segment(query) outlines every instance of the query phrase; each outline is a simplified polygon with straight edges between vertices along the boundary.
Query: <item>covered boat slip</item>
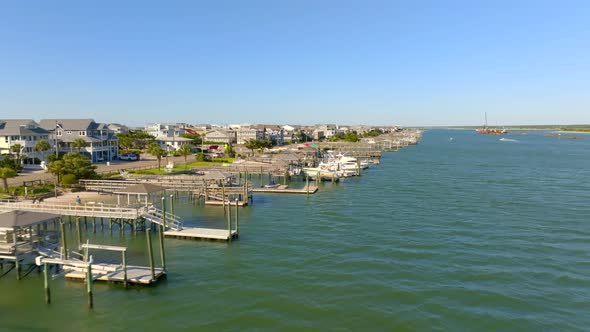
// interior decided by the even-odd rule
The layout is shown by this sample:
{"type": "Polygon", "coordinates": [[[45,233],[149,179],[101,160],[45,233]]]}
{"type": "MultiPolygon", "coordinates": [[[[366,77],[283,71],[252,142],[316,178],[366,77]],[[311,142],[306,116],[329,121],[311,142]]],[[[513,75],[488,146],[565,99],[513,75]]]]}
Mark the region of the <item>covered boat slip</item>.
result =
{"type": "Polygon", "coordinates": [[[18,255],[25,254],[35,250],[40,247],[44,248],[57,245],[57,239],[54,232],[47,230],[47,223],[55,220],[61,217],[60,215],[48,213],[15,210],[10,212],[0,213],[0,255],[16,257],[18,255]]]}

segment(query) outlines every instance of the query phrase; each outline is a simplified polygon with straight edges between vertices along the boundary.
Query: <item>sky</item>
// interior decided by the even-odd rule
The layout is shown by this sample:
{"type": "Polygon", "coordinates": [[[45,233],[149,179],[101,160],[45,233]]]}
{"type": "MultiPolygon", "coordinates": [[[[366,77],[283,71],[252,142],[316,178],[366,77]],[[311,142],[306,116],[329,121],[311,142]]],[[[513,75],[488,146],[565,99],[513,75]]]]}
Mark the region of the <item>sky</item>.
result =
{"type": "Polygon", "coordinates": [[[34,1],[0,0],[0,118],[92,118],[97,121],[142,126],[148,122],[304,124],[320,123],[419,126],[482,125],[486,113],[489,125],[551,124],[590,124],[590,1],[471,1],[386,1],[308,0],[116,1],[34,1]]]}

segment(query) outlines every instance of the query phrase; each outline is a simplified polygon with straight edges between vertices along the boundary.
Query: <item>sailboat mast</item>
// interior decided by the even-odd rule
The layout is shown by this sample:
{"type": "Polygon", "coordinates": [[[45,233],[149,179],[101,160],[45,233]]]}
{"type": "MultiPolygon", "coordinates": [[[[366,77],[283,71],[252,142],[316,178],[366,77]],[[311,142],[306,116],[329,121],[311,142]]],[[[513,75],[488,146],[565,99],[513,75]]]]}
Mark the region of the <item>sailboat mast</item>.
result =
{"type": "Polygon", "coordinates": [[[487,125],[487,112],[484,112],[484,128],[488,129],[486,128],[488,127],[487,125]]]}

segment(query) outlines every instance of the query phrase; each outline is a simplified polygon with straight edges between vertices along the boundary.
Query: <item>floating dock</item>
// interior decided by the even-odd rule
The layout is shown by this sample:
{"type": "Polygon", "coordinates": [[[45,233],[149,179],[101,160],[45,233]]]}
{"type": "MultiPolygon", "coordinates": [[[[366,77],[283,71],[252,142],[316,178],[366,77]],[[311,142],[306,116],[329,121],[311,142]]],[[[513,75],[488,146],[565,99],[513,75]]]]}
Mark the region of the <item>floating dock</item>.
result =
{"type": "Polygon", "coordinates": [[[226,229],[193,228],[186,227],[181,230],[169,230],[164,232],[164,236],[169,237],[181,239],[195,239],[218,240],[228,241],[232,238],[237,238],[239,233],[235,230],[231,230],[231,238],[230,235],[230,231],[226,229]]]}
{"type": "Polygon", "coordinates": [[[275,188],[255,188],[251,189],[252,192],[263,193],[275,193],[298,194],[307,194],[309,191],[309,194],[315,194],[318,190],[318,186],[312,185],[298,189],[292,189],[287,187],[289,186],[285,185],[281,185],[275,188]]]}
{"type": "MultiPolygon", "coordinates": [[[[166,277],[166,272],[160,268],[154,268],[154,275],[152,278],[150,267],[136,266],[127,266],[127,282],[131,284],[146,285],[152,284],[166,277]]],[[[98,281],[104,281],[112,283],[125,283],[125,275],[124,271],[120,269],[120,265],[110,264],[92,264],[92,272],[93,280],[98,281]]],[[[66,279],[86,281],[86,272],[81,270],[73,270],[69,272],[66,272],[64,276],[66,279]]]]}

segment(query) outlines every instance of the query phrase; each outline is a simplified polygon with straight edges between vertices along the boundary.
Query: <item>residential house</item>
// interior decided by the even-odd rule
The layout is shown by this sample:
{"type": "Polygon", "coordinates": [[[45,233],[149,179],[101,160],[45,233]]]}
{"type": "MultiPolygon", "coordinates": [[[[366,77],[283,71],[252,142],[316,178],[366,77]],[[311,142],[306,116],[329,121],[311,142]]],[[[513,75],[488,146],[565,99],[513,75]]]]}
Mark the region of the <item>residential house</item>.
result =
{"type": "Polygon", "coordinates": [[[128,133],[130,130],[130,128],[124,125],[116,123],[112,123],[108,125],[108,129],[112,131],[116,134],[121,134],[128,133]]]}
{"type": "Polygon", "coordinates": [[[189,138],[175,136],[173,137],[159,136],[161,137],[156,137],[155,142],[159,144],[162,148],[168,151],[177,150],[181,145],[186,144],[188,144],[193,140],[189,138]]]}
{"type": "Polygon", "coordinates": [[[46,153],[37,151],[35,150],[35,146],[38,141],[43,140],[49,141],[49,132],[39,126],[39,124],[30,119],[12,119],[10,120],[0,120],[0,154],[13,154],[12,147],[18,144],[23,148],[20,152],[23,159],[32,158],[36,158],[43,160],[46,153]]]}
{"type": "Polygon", "coordinates": [[[187,124],[183,123],[168,124],[162,123],[155,123],[153,124],[149,124],[145,126],[144,131],[149,134],[157,138],[160,137],[178,137],[186,133],[187,124]]]}
{"type": "Polygon", "coordinates": [[[50,132],[50,136],[53,142],[57,142],[58,147],[58,151],[65,153],[77,151],[71,144],[77,139],[81,138],[87,143],[87,147],[81,149],[80,153],[90,158],[93,163],[114,160],[118,155],[118,139],[114,132],[108,128],[107,124],[101,123],[97,123],[92,119],[44,119],[40,121],[40,127],[50,132]]]}
{"type": "Polygon", "coordinates": [[[264,132],[259,129],[255,127],[241,127],[235,130],[236,134],[236,138],[237,144],[245,144],[247,141],[252,140],[260,140],[264,139],[264,132]]]}
{"type": "Polygon", "coordinates": [[[227,144],[233,144],[237,142],[236,132],[234,131],[218,128],[207,131],[204,141],[209,142],[217,142],[227,144]]]}

